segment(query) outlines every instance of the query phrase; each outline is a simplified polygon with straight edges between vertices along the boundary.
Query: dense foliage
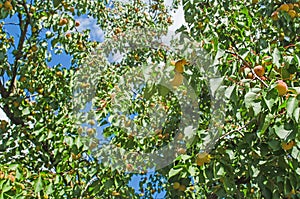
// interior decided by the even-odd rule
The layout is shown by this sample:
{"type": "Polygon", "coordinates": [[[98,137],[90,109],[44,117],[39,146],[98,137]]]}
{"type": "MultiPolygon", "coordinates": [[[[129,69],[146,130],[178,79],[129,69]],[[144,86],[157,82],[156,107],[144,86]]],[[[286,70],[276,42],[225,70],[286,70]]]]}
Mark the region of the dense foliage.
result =
{"type": "Polygon", "coordinates": [[[0,133],[0,198],[195,198],[300,198],[300,144],[299,140],[300,60],[300,3],[296,1],[224,1],[212,0],[176,1],[169,7],[160,0],[147,2],[133,1],[128,3],[99,1],[51,0],[40,1],[10,0],[0,0],[0,70],[2,78],[0,82],[0,106],[10,120],[1,120],[0,133]],[[162,36],[172,23],[171,12],[182,4],[186,23],[176,31],[182,35],[177,42],[185,44],[178,50],[173,50],[152,42],[151,35],[162,36]],[[92,17],[105,32],[104,43],[90,39],[90,29],[81,30],[80,18],[92,17]],[[117,163],[124,168],[116,167],[100,158],[107,158],[107,150],[98,138],[99,133],[110,141],[110,145],[134,153],[118,158],[112,154],[112,163],[117,163]],[[165,84],[139,82],[141,69],[154,71],[152,77],[165,76],[165,84]],[[169,150],[160,157],[146,159],[133,155],[142,152],[153,153],[162,147],[169,150]],[[191,139],[188,131],[182,131],[179,127],[184,124],[186,112],[189,121],[196,122],[196,128],[191,139]],[[50,66],[52,58],[65,55],[70,56],[72,66],[64,66],[65,60],[50,66]],[[92,93],[94,108],[92,114],[86,114],[80,111],[91,99],[92,93]],[[121,61],[110,60],[114,48],[118,48],[123,54],[121,61]],[[134,189],[127,184],[137,175],[142,179],[134,189]],[[156,167],[154,174],[149,176],[146,170],[150,167],[156,167]],[[127,85],[134,85],[137,91],[133,94],[127,85]],[[121,48],[127,42],[135,45],[128,48],[121,48]],[[168,165],[158,166],[164,159],[168,165]],[[104,125],[103,132],[97,128],[104,125]]]}

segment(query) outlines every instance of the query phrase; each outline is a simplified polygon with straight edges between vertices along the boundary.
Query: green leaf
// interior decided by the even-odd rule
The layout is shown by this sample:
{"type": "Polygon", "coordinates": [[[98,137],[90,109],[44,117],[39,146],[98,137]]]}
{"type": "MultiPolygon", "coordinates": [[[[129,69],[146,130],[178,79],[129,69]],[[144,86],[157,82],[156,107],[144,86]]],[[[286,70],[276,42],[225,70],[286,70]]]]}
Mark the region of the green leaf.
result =
{"type": "Polygon", "coordinates": [[[184,161],[185,161],[191,158],[191,156],[187,155],[181,155],[181,159],[184,161]]]}
{"type": "Polygon", "coordinates": [[[276,48],[275,48],[272,54],[273,59],[273,63],[279,68],[281,67],[280,60],[281,56],[280,55],[280,51],[276,48]]]}
{"type": "Polygon", "coordinates": [[[8,179],[7,182],[3,185],[2,192],[6,192],[10,190],[11,190],[12,186],[11,187],[10,182],[8,179]]]}
{"type": "Polygon", "coordinates": [[[53,0],[53,4],[55,8],[60,5],[58,4],[61,4],[62,0],[53,0]]]}
{"type": "Polygon", "coordinates": [[[287,115],[290,119],[291,117],[292,119],[293,113],[296,109],[298,106],[298,99],[297,101],[296,97],[289,97],[287,101],[286,109],[287,113],[287,115]]]}
{"type": "Polygon", "coordinates": [[[300,160],[300,152],[298,148],[297,147],[293,147],[291,155],[294,159],[299,160],[300,160]]]}
{"type": "Polygon", "coordinates": [[[274,105],[278,100],[278,96],[276,92],[273,91],[275,90],[271,90],[271,92],[267,93],[267,94],[264,98],[263,96],[264,101],[268,108],[270,112],[271,112],[274,105]]]}
{"type": "Polygon", "coordinates": [[[169,172],[169,178],[170,178],[176,175],[181,171],[183,170],[183,168],[175,169],[172,168],[169,172]]]}
{"type": "Polygon", "coordinates": [[[210,79],[210,89],[213,96],[217,95],[216,94],[217,89],[218,90],[221,85],[223,81],[223,78],[212,78],[214,79],[210,79]]]}
{"type": "Polygon", "coordinates": [[[160,85],[158,85],[158,91],[161,96],[166,96],[170,91],[167,87],[160,85]]]}
{"type": "Polygon", "coordinates": [[[110,179],[108,179],[104,184],[105,187],[108,188],[112,187],[113,183],[114,182],[110,179]]]}
{"type": "Polygon", "coordinates": [[[76,145],[79,150],[82,145],[82,143],[80,137],[76,137],[75,142],[76,145]]]}
{"type": "Polygon", "coordinates": [[[22,110],[22,115],[25,115],[23,116],[28,115],[30,114],[30,112],[29,107],[26,107],[26,108],[22,110]]]}
{"type": "Polygon", "coordinates": [[[300,108],[299,107],[297,108],[296,109],[294,112],[293,116],[296,122],[299,123],[300,117],[300,108]]]}
{"type": "Polygon", "coordinates": [[[245,96],[245,105],[248,109],[249,108],[253,106],[253,102],[256,98],[257,94],[252,92],[248,92],[245,96]]]}
{"type": "Polygon", "coordinates": [[[196,175],[196,171],[195,167],[191,166],[188,168],[188,170],[191,176],[195,176],[196,175]]]}
{"type": "Polygon", "coordinates": [[[34,189],[35,193],[36,193],[40,192],[43,188],[43,184],[41,176],[39,176],[37,180],[34,184],[34,189]]]}
{"type": "Polygon", "coordinates": [[[51,182],[46,188],[46,194],[49,195],[53,193],[54,192],[53,188],[53,184],[51,182]]]}
{"type": "Polygon", "coordinates": [[[229,86],[225,91],[225,97],[229,99],[230,99],[230,98],[235,87],[235,85],[231,85],[233,86],[229,86]]]}
{"type": "Polygon", "coordinates": [[[252,106],[254,112],[254,116],[256,116],[260,113],[262,108],[261,103],[262,102],[256,102],[252,103],[253,108],[252,106]]]}
{"type": "Polygon", "coordinates": [[[275,132],[278,136],[280,139],[284,139],[293,131],[292,129],[288,129],[287,125],[281,124],[283,125],[277,126],[274,127],[275,132]]]}
{"type": "Polygon", "coordinates": [[[280,142],[277,140],[272,140],[268,142],[269,146],[275,151],[280,149],[281,147],[280,142]]]}

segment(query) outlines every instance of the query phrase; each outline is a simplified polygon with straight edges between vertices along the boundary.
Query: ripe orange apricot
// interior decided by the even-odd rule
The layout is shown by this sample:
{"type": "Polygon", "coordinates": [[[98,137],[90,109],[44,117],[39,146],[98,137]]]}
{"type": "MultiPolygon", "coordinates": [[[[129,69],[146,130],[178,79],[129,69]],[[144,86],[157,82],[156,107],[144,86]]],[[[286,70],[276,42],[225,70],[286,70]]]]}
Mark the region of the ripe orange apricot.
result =
{"type": "Polygon", "coordinates": [[[288,13],[292,19],[296,17],[297,16],[297,12],[294,10],[289,10],[288,13]]]}
{"type": "Polygon", "coordinates": [[[278,80],[277,83],[276,89],[278,90],[279,96],[283,96],[284,95],[288,92],[288,88],[287,84],[283,81],[282,80],[278,80]]]}
{"type": "Polygon", "coordinates": [[[12,5],[10,1],[6,1],[4,4],[4,8],[8,10],[12,10],[13,9],[12,5]]]}
{"type": "Polygon", "coordinates": [[[253,73],[251,72],[250,71],[247,75],[247,79],[253,79],[253,73]]]}
{"type": "Polygon", "coordinates": [[[288,12],[289,10],[289,5],[287,4],[283,4],[279,7],[279,11],[280,10],[288,12]]]}
{"type": "Polygon", "coordinates": [[[68,19],[64,18],[62,18],[61,20],[60,18],[59,25],[62,26],[68,23],[68,19]]]}
{"type": "Polygon", "coordinates": [[[293,141],[291,141],[287,143],[286,142],[282,143],[282,147],[284,150],[288,150],[292,149],[295,144],[295,142],[293,141]]]}
{"type": "Polygon", "coordinates": [[[68,38],[69,38],[73,35],[71,33],[67,33],[66,36],[68,38]]]}
{"type": "Polygon", "coordinates": [[[258,65],[254,67],[254,71],[256,75],[260,77],[264,75],[265,74],[265,70],[263,66],[259,65],[258,65]]]}

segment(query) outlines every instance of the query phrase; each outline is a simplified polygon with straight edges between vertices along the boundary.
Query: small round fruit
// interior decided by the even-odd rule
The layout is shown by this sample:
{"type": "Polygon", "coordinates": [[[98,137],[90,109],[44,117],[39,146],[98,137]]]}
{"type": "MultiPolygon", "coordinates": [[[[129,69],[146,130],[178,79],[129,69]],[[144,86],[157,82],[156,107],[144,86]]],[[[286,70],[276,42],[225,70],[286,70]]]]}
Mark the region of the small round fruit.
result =
{"type": "Polygon", "coordinates": [[[91,120],[88,122],[91,126],[95,125],[95,121],[93,120],[91,120]]]}
{"type": "Polygon", "coordinates": [[[295,144],[295,142],[293,141],[289,141],[291,142],[285,143],[286,142],[282,143],[282,147],[284,150],[288,150],[292,149],[295,144]]]}
{"type": "Polygon", "coordinates": [[[186,149],[182,148],[180,148],[177,150],[179,154],[185,154],[186,153],[186,149]]]}
{"type": "Polygon", "coordinates": [[[175,189],[179,189],[180,187],[180,183],[179,182],[175,182],[173,185],[174,190],[175,189]]]}
{"type": "Polygon", "coordinates": [[[12,5],[10,1],[6,1],[4,4],[4,8],[8,10],[12,10],[13,9],[12,5]]]}
{"type": "Polygon", "coordinates": [[[278,90],[279,96],[283,96],[284,95],[288,92],[288,88],[287,84],[283,81],[282,80],[278,80],[277,83],[276,89],[278,90]]]}
{"type": "Polygon", "coordinates": [[[73,13],[75,10],[75,8],[74,7],[70,7],[69,10],[69,11],[73,13]]]}
{"type": "Polygon", "coordinates": [[[289,5],[288,3],[289,9],[289,10],[293,10],[294,8],[294,4],[290,3],[289,5]]]}
{"type": "Polygon", "coordinates": [[[20,79],[20,82],[22,82],[26,81],[26,77],[22,76],[20,79]]]}
{"type": "Polygon", "coordinates": [[[120,193],[116,191],[113,191],[112,194],[112,196],[120,196],[120,193]]]}
{"type": "Polygon", "coordinates": [[[186,186],[184,185],[180,185],[179,190],[181,191],[185,191],[186,190],[186,186]]]}
{"type": "Polygon", "coordinates": [[[34,13],[35,11],[36,13],[36,7],[32,6],[30,8],[30,12],[34,13]]]}
{"type": "Polygon", "coordinates": [[[294,10],[289,10],[288,13],[289,15],[292,19],[296,17],[297,16],[297,12],[294,10]]]}
{"type": "Polygon", "coordinates": [[[198,21],[197,28],[202,29],[203,27],[203,23],[200,21],[199,23],[198,21]]]}
{"type": "Polygon", "coordinates": [[[210,163],[211,159],[211,158],[210,154],[209,154],[205,152],[201,152],[203,153],[198,153],[196,159],[196,164],[199,166],[203,166],[205,162],[206,163],[210,163]]]}
{"type": "Polygon", "coordinates": [[[274,11],[271,15],[271,17],[273,21],[277,21],[279,19],[279,15],[278,11],[274,11]]]}
{"type": "Polygon", "coordinates": [[[116,28],[115,30],[115,34],[118,34],[122,32],[121,28],[116,28]]]}
{"type": "Polygon", "coordinates": [[[76,27],[80,26],[80,22],[78,21],[76,21],[75,24],[76,27]]]}
{"type": "Polygon", "coordinates": [[[279,7],[279,11],[280,10],[288,12],[289,10],[289,5],[287,4],[283,4],[279,7]]]}
{"type": "Polygon", "coordinates": [[[94,134],[95,133],[95,129],[92,128],[88,128],[87,130],[87,134],[90,136],[94,134]]]}
{"type": "Polygon", "coordinates": [[[84,51],[84,47],[83,44],[79,42],[78,44],[77,42],[77,45],[78,49],[82,51],[83,49],[84,51]]]}
{"type": "Polygon", "coordinates": [[[78,131],[79,135],[80,134],[83,132],[83,128],[81,127],[79,127],[77,131],[78,131]]]}
{"type": "Polygon", "coordinates": [[[41,94],[44,92],[44,89],[42,88],[38,88],[37,91],[40,95],[41,94]]]}
{"type": "Polygon", "coordinates": [[[162,134],[158,134],[158,138],[161,139],[163,138],[163,135],[162,134]]]}
{"type": "Polygon", "coordinates": [[[66,36],[68,38],[70,38],[72,36],[71,33],[67,33],[66,36]]]}
{"type": "Polygon", "coordinates": [[[253,79],[253,77],[254,77],[252,72],[251,72],[247,74],[247,79],[253,79]]]}
{"type": "Polygon", "coordinates": [[[59,25],[62,26],[68,23],[68,20],[66,18],[62,18],[61,20],[60,18],[59,25]]]}
{"type": "Polygon", "coordinates": [[[32,52],[36,52],[38,49],[39,48],[35,45],[34,44],[31,48],[32,52]]]}
{"type": "Polygon", "coordinates": [[[63,73],[61,71],[57,71],[56,74],[58,77],[62,77],[63,73]]]}
{"type": "Polygon", "coordinates": [[[252,4],[257,4],[258,2],[258,0],[252,0],[252,4]]]}
{"type": "Polygon", "coordinates": [[[285,37],[284,31],[283,33],[282,31],[279,35],[279,41],[283,41],[285,37]]]}
{"type": "Polygon", "coordinates": [[[17,106],[18,108],[20,104],[18,103],[20,102],[15,101],[13,102],[13,106],[17,108],[17,106]]]}
{"type": "Polygon", "coordinates": [[[255,66],[254,69],[255,74],[260,77],[264,75],[265,74],[265,70],[263,66],[259,65],[257,66],[255,66]]]}

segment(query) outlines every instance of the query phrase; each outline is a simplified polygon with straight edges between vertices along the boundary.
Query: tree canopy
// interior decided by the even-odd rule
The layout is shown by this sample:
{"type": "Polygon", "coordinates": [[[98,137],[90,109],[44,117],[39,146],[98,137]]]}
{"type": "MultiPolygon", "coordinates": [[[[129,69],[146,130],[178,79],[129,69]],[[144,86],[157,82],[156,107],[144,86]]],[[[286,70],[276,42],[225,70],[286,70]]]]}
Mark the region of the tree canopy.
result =
{"type": "Polygon", "coordinates": [[[162,0],[146,1],[136,0],[132,1],[18,0],[0,0],[0,73],[0,106],[8,119],[0,122],[0,198],[210,198],[300,198],[300,144],[299,140],[300,88],[299,82],[300,74],[300,4],[297,0],[283,1],[255,0],[251,1],[187,0],[166,2],[162,0]],[[185,23],[176,32],[168,31],[174,20],[171,15],[178,8],[183,8],[185,23]],[[85,24],[82,19],[94,19],[105,35],[102,42],[90,36],[96,29],[85,24]],[[133,187],[129,185],[134,176],[140,179],[133,187]],[[146,172],[150,170],[156,170],[150,175],[146,172]]]}

